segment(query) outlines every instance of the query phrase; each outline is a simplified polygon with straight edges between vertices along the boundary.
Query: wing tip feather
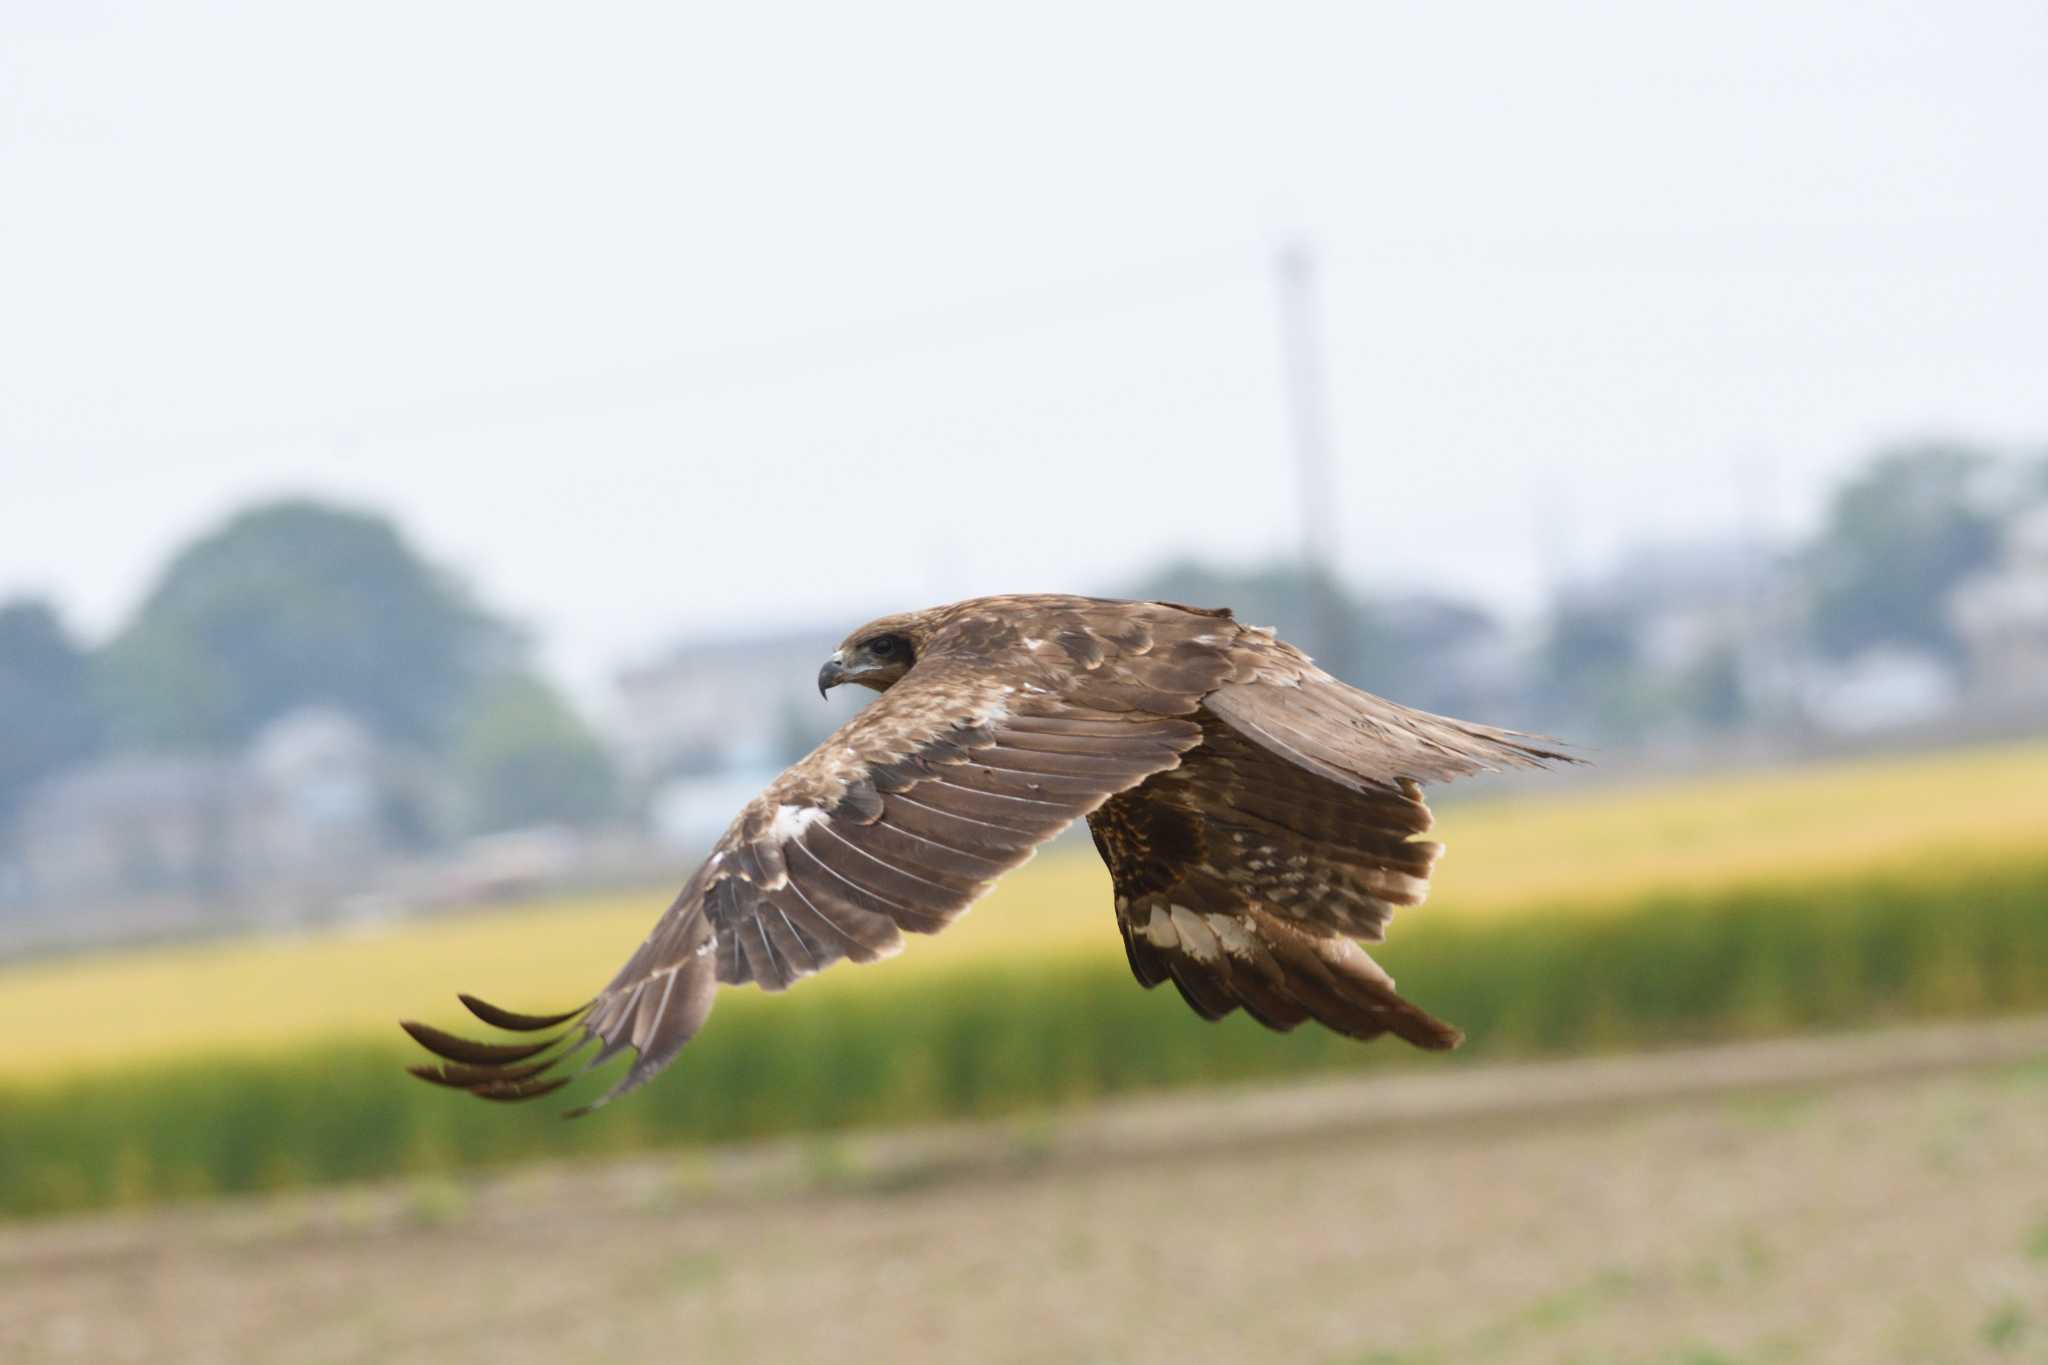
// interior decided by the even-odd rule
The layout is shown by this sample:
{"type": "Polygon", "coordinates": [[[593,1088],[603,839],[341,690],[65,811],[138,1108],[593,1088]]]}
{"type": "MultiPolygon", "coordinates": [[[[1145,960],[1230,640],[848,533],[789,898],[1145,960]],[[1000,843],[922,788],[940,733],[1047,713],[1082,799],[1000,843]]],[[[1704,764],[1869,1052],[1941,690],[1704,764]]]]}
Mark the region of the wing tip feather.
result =
{"type": "MultiPolygon", "coordinates": [[[[559,1068],[585,1046],[593,1036],[586,1030],[565,1029],[532,1042],[500,1044],[470,1040],[418,1021],[402,1020],[399,1027],[423,1048],[440,1060],[439,1064],[408,1064],[407,1073],[427,1083],[463,1091],[481,1099],[502,1102],[523,1101],[549,1094],[567,1084],[576,1072],[563,1073],[559,1068]]],[[[528,1015],[500,1009],[465,993],[458,997],[480,1020],[516,1031],[533,1032],[569,1023],[585,1013],[594,1001],[557,1016],[528,1015]]]]}
{"type": "Polygon", "coordinates": [[[571,1010],[551,1015],[533,1015],[516,1012],[499,1007],[468,993],[458,993],[458,999],[473,1016],[490,1025],[512,1032],[539,1032],[569,1022],[590,1009],[595,1001],[587,1001],[571,1010]]]}

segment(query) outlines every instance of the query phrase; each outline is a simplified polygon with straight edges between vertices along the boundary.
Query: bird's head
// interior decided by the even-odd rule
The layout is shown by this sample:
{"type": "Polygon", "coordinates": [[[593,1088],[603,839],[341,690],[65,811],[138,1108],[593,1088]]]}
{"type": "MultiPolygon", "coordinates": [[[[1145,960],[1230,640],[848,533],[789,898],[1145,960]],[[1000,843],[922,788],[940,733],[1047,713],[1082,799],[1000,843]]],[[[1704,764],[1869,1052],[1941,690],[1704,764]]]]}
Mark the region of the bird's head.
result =
{"type": "Polygon", "coordinates": [[[840,683],[856,683],[881,693],[905,675],[919,659],[931,631],[930,613],[916,612],[886,616],[870,622],[850,633],[822,666],[817,677],[821,696],[840,683]]]}

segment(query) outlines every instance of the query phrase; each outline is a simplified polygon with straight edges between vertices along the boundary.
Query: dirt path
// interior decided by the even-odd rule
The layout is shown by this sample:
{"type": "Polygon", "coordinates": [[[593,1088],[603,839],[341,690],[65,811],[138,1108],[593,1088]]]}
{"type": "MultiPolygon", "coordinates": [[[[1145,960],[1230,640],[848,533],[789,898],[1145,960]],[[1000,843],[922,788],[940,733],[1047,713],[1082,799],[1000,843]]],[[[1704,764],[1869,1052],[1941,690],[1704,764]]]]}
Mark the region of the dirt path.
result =
{"type": "Polygon", "coordinates": [[[1147,1100],[1051,1122],[793,1145],[120,1217],[0,1228],[0,1361],[417,1362],[746,1361],[1453,1362],[2048,1362],[2048,1019],[1590,1062],[1418,1072],[1330,1084],[1147,1100]]]}

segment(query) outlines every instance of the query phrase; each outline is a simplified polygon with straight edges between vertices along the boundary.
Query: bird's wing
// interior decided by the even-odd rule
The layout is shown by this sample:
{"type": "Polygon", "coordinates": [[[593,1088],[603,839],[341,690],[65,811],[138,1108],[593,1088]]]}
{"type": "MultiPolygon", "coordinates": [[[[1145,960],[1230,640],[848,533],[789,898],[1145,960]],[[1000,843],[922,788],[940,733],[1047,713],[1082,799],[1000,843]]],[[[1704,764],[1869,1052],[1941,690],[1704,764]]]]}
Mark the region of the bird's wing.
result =
{"type": "Polygon", "coordinates": [[[1212,716],[1204,715],[1205,739],[1182,764],[1110,799],[1088,821],[1115,888],[1115,912],[1133,974],[1147,988],[1168,980],[1204,1018],[1217,1019],[1241,1007],[1266,1026],[1285,1031],[1309,1019],[1363,1040],[1391,1032],[1423,1048],[1454,1046],[1459,1032],[1398,995],[1390,978],[1355,939],[1380,940],[1395,907],[1420,904],[1442,845],[1420,839],[1432,822],[1418,785],[1405,780],[1391,791],[1358,792],[1275,757],[1212,716]]]}
{"type": "Polygon", "coordinates": [[[629,1072],[599,1103],[636,1088],[672,1059],[705,1022],[717,985],[752,981],[777,991],[843,957],[866,963],[901,949],[901,931],[937,932],[1050,836],[1112,795],[1175,763],[1202,735],[1191,715],[1223,664],[1163,650],[1124,687],[1116,681],[1118,647],[1083,630],[1058,647],[1062,658],[1093,652],[1097,663],[1072,675],[1064,668],[1022,666],[1044,652],[1042,639],[1013,669],[990,665],[1003,660],[928,658],[744,808],[640,948],[596,999],[575,1011],[550,1017],[516,1014],[464,996],[464,1004],[487,1023],[517,1031],[558,1031],[536,1043],[477,1044],[413,1022],[406,1030],[447,1064],[414,1069],[423,1078],[494,1099],[521,1099],[546,1093],[569,1079],[556,1064],[595,1041],[590,1067],[630,1047],[637,1055],[629,1072]]]}
{"type": "Polygon", "coordinates": [[[1309,1018],[1359,1039],[1390,1033],[1428,1049],[1454,1046],[1462,1034],[1404,998],[1356,939],[1380,941],[1396,907],[1421,904],[1442,845],[1422,838],[1433,824],[1419,784],[1496,768],[1570,759],[1537,738],[1415,711],[1347,686],[1264,632],[1242,628],[1233,649],[1233,679],[1208,694],[1199,717],[1206,736],[1185,762],[1110,800],[1089,821],[1116,888],[1116,911],[1133,974],[1147,988],[1170,979],[1192,1008],[1212,1020],[1241,1007],[1267,1026],[1286,1031],[1309,1018]]]}
{"type": "Polygon", "coordinates": [[[1403,782],[1438,782],[1504,768],[1578,761],[1569,754],[1547,747],[1553,740],[1419,711],[1360,690],[1333,677],[1289,645],[1260,630],[1240,627],[1233,651],[1233,677],[1206,697],[1203,707],[1275,756],[1352,790],[1398,793],[1403,782]]]}

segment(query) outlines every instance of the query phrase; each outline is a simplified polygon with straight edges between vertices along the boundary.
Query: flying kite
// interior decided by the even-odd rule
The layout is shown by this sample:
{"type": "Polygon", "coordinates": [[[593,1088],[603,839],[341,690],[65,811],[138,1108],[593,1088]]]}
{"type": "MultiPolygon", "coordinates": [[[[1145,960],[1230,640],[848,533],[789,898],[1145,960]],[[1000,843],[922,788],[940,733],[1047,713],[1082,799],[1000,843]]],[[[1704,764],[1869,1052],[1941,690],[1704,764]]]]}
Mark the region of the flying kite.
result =
{"type": "Polygon", "coordinates": [[[781,990],[843,958],[869,963],[901,950],[904,932],[936,933],[1073,819],[1084,816],[1113,881],[1115,918],[1133,974],[1146,989],[1170,981],[1195,1012],[1212,1021],[1240,1008],[1268,1029],[1289,1030],[1309,1019],[1361,1041],[1390,1033],[1422,1049],[1453,1048],[1463,1034],[1406,999],[1357,940],[1381,941],[1395,907],[1420,904],[1443,845],[1420,838],[1433,824],[1419,785],[1482,771],[1571,760],[1533,737],[1420,712],[1347,686],[1268,630],[1239,624],[1227,609],[1053,595],[985,597],[878,619],[852,632],[819,670],[819,690],[854,682],[881,694],[742,810],[640,947],[596,998],[565,1014],[530,1015],[459,997],[487,1025],[548,1036],[525,1043],[476,1043],[412,1021],[402,1027],[443,1062],[410,1068],[420,1078],[497,1101],[536,1098],[568,1082],[564,1062],[595,1042],[586,1070],[630,1048],[636,1057],[621,1081],[582,1113],[645,1084],[704,1026],[719,984],[781,990]]]}

